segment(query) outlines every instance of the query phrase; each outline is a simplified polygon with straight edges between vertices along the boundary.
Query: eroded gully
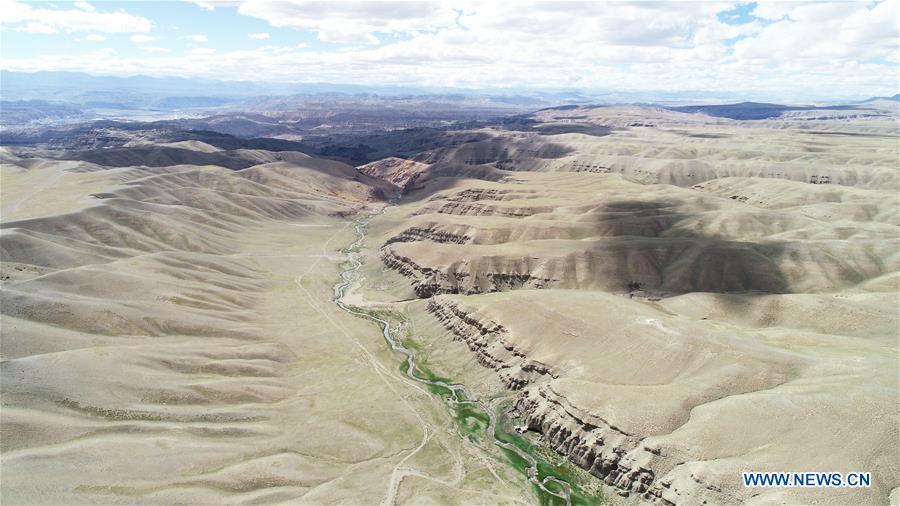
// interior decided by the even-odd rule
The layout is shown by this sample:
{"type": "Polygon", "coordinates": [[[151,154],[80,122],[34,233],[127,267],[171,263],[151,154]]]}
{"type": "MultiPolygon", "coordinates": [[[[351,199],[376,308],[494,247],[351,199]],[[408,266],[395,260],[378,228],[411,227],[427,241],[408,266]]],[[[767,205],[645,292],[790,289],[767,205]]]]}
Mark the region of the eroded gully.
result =
{"type": "Polygon", "coordinates": [[[367,225],[377,216],[384,212],[386,206],[379,211],[363,216],[355,222],[356,239],[342,250],[346,255],[350,265],[340,273],[341,280],[334,286],[333,302],[342,310],[355,316],[376,322],[381,327],[383,337],[394,352],[405,356],[407,366],[404,374],[410,379],[421,384],[439,387],[452,392],[445,400],[451,408],[464,404],[476,407],[487,415],[489,421],[486,434],[494,445],[515,453],[528,463],[527,479],[544,493],[563,499],[567,506],[571,506],[571,491],[569,483],[553,476],[547,476],[542,479],[538,477],[537,462],[532,455],[513,444],[500,440],[497,433],[497,415],[494,409],[485,402],[476,398],[466,386],[458,383],[450,383],[417,376],[415,352],[403,345],[397,336],[400,329],[400,324],[393,328],[390,321],[357,307],[346,304],[343,299],[348,289],[360,280],[358,274],[362,264],[357,250],[365,240],[367,225]],[[548,483],[555,483],[562,491],[561,493],[547,488],[548,483]]]}

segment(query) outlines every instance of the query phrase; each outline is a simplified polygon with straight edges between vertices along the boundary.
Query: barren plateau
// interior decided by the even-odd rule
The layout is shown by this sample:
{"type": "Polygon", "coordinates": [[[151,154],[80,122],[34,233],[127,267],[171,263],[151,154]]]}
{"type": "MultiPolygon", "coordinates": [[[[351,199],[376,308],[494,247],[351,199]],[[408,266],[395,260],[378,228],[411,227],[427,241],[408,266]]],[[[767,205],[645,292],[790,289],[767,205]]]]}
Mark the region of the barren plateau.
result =
{"type": "Polygon", "coordinates": [[[442,129],[404,130],[300,142],[244,139],[198,131],[105,124],[40,135],[2,150],[0,249],[2,293],[2,437],[0,477],[4,504],[288,503],[405,504],[443,503],[878,504],[900,501],[900,436],[898,432],[900,308],[900,179],[896,106],[876,104],[856,112],[793,111],[771,119],[747,121],[653,107],[553,107],[509,120],[442,129]],[[740,480],[743,471],[872,472],[870,488],[746,488],[740,480]]]}

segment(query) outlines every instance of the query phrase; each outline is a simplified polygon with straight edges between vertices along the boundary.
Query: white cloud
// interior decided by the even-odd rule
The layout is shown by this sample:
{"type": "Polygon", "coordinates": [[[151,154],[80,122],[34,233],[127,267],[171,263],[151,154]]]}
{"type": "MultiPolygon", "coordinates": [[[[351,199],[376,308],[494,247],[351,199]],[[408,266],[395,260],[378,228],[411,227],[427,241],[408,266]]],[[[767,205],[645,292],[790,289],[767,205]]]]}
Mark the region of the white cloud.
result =
{"type": "Polygon", "coordinates": [[[771,2],[759,2],[753,10],[752,14],[762,19],[769,20],[779,20],[785,17],[796,4],[793,2],[781,2],[773,1],[771,2]]]}
{"type": "Polygon", "coordinates": [[[252,1],[239,6],[240,13],[266,20],[273,26],[313,31],[320,40],[345,43],[338,51],[318,45],[274,46],[215,52],[208,48],[131,58],[109,52],[89,58],[75,54],[48,54],[20,59],[5,57],[4,67],[14,70],[73,70],[117,74],[134,73],[263,80],[478,87],[483,88],[530,87],[673,91],[702,90],[808,98],[896,94],[897,90],[897,30],[898,0],[869,4],[854,2],[759,4],[753,12],[759,17],[741,25],[723,24],[716,15],[734,8],[737,2],[595,2],[514,4],[488,1],[449,0],[456,3],[329,3],[323,2],[287,3],[252,1]]]}
{"type": "Polygon", "coordinates": [[[146,18],[129,14],[123,10],[112,12],[97,12],[93,6],[84,2],[76,2],[74,9],[45,8],[30,4],[6,0],[0,4],[4,16],[0,17],[0,24],[4,28],[33,33],[51,33],[85,31],[108,33],[130,33],[150,31],[151,22],[146,18]]]}
{"type": "Polygon", "coordinates": [[[217,6],[233,6],[241,4],[240,0],[184,0],[204,9],[210,11],[214,11],[217,6]]]}
{"type": "Polygon", "coordinates": [[[379,40],[374,33],[397,33],[421,30],[431,30],[453,26],[456,14],[448,3],[413,1],[339,2],[327,1],[289,2],[262,0],[250,0],[241,4],[238,10],[241,14],[265,20],[275,27],[287,27],[315,31],[319,39],[326,42],[360,44],[377,44],[379,40]]]}
{"type": "Polygon", "coordinates": [[[192,3],[206,10],[210,11],[214,11],[215,9],[215,5],[213,2],[203,1],[192,1],[189,3],[192,3]]]}
{"type": "Polygon", "coordinates": [[[896,58],[900,33],[897,22],[899,10],[897,0],[887,0],[870,8],[865,3],[843,2],[812,4],[795,4],[780,5],[777,14],[769,14],[781,20],[764,27],[755,37],[745,39],[736,43],[734,53],[739,60],[751,63],[775,65],[818,65],[822,71],[831,65],[896,58]]]}
{"type": "Polygon", "coordinates": [[[97,34],[90,34],[86,36],[85,35],[85,40],[89,41],[100,42],[105,41],[107,37],[97,34]]]}
{"type": "Polygon", "coordinates": [[[55,34],[59,33],[58,28],[50,24],[39,22],[30,21],[22,25],[15,27],[14,30],[40,34],[55,34]]]}
{"type": "Polygon", "coordinates": [[[254,33],[248,34],[248,37],[254,39],[269,39],[270,37],[269,33],[263,32],[259,32],[261,33],[254,33]]]}
{"type": "Polygon", "coordinates": [[[191,35],[188,35],[183,38],[190,40],[200,43],[204,43],[208,42],[208,40],[207,36],[200,34],[195,34],[191,35]]]}
{"type": "Polygon", "coordinates": [[[130,40],[135,43],[140,43],[138,44],[145,43],[155,41],[157,37],[142,34],[138,34],[130,36],[130,40]]]}
{"type": "Polygon", "coordinates": [[[140,50],[151,53],[168,53],[171,51],[168,49],[163,47],[153,46],[137,46],[140,50]]]}
{"type": "Polygon", "coordinates": [[[94,12],[97,10],[94,6],[87,2],[83,1],[76,1],[73,5],[77,8],[84,11],[89,12],[94,12]]]}

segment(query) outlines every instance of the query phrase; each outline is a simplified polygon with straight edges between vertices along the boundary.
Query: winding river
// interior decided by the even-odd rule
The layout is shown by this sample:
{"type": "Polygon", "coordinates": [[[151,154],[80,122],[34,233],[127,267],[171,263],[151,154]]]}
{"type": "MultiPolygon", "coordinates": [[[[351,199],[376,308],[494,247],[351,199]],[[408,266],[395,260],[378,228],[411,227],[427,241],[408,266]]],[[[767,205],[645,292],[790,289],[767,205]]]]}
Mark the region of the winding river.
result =
{"type": "Polygon", "coordinates": [[[571,489],[569,483],[553,476],[547,476],[542,479],[538,477],[537,462],[532,455],[513,444],[500,440],[497,434],[497,414],[488,404],[475,398],[466,386],[456,383],[450,383],[416,376],[416,357],[414,351],[404,346],[397,336],[400,327],[392,328],[390,321],[345,303],[343,299],[348,289],[360,280],[358,274],[362,264],[356,249],[360,247],[366,238],[366,226],[377,216],[383,213],[387,206],[378,211],[364,216],[355,222],[356,239],[343,250],[350,265],[340,273],[341,280],[334,286],[333,301],[340,309],[355,316],[368,319],[375,322],[381,327],[383,337],[394,352],[405,356],[407,367],[405,373],[408,378],[418,383],[440,387],[451,392],[451,396],[445,400],[451,407],[466,404],[476,407],[486,414],[489,420],[486,435],[490,437],[494,445],[515,453],[528,463],[527,474],[528,480],[545,493],[563,499],[567,506],[571,506],[571,489]],[[547,487],[547,483],[555,483],[563,492],[553,491],[547,487]]]}

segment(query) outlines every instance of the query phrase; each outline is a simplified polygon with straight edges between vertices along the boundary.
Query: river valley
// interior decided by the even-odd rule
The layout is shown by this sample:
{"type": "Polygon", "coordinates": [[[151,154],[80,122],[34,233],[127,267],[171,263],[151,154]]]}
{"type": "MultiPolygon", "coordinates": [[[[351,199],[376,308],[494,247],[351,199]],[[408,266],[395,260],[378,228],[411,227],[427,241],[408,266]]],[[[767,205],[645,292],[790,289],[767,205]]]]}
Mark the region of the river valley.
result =
{"type": "MultiPolygon", "coordinates": [[[[426,386],[429,391],[443,399],[452,415],[459,422],[460,437],[467,438],[487,454],[498,454],[488,446],[496,446],[507,462],[525,473],[528,482],[532,484],[540,504],[599,504],[603,498],[586,495],[577,484],[573,486],[572,481],[585,479],[583,471],[580,478],[555,476],[552,472],[568,471],[564,468],[553,469],[536,451],[536,446],[541,444],[510,430],[514,423],[509,414],[514,411],[508,403],[481,400],[463,384],[450,382],[435,376],[418,364],[414,343],[404,344],[400,337],[404,324],[402,313],[378,304],[377,309],[367,309],[365,305],[349,305],[343,301],[345,294],[350,287],[360,282],[359,276],[362,263],[359,258],[359,250],[365,244],[367,224],[384,212],[383,208],[354,221],[356,239],[342,250],[347,258],[346,267],[341,273],[341,280],[334,288],[334,303],[345,312],[375,322],[380,328],[385,341],[396,354],[402,357],[401,371],[411,380],[426,386]]],[[[392,480],[385,502],[392,504],[403,476],[392,480]]],[[[413,469],[407,469],[406,475],[422,475],[413,469]]]]}

